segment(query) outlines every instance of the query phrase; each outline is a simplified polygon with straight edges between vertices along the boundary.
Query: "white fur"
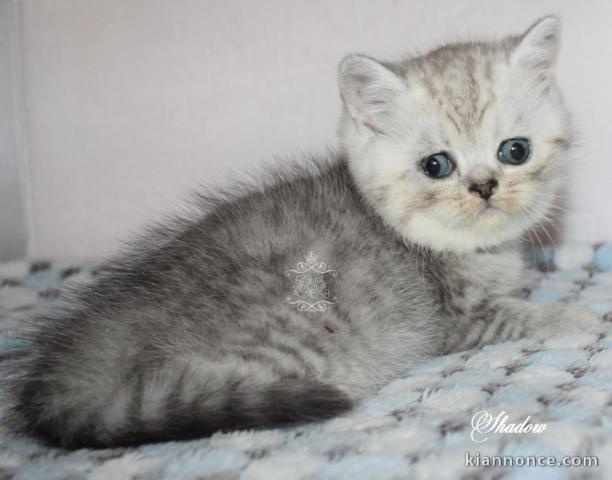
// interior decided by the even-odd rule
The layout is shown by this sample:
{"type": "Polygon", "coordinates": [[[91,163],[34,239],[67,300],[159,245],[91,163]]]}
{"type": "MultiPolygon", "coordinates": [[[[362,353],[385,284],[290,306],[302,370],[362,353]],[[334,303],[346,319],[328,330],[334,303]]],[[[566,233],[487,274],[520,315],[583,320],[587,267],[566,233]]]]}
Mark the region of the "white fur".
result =
{"type": "Polygon", "coordinates": [[[587,244],[579,243],[577,244],[565,244],[559,247],[555,252],[555,263],[558,268],[566,270],[575,269],[579,269],[587,265],[593,261],[593,247],[587,244]]]}
{"type": "Polygon", "coordinates": [[[565,173],[565,158],[563,145],[570,137],[568,119],[555,83],[552,68],[558,52],[559,22],[555,17],[546,17],[534,25],[520,38],[489,44],[467,44],[445,47],[431,54],[388,68],[363,55],[348,56],[340,65],[339,84],[345,107],[339,128],[340,145],[348,156],[351,170],[363,194],[385,220],[409,241],[441,251],[468,252],[497,246],[516,239],[548,215],[565,173]],[[514,137],[527,137],[531,140],[532,154],[528,162],[519,166],[501,164],[496,155],[501,141],[514,137]],[[421,169],[420,160],[440,151],[450,152],[456,164],[456,172],[444,179],[430,179],[421,169]],[[492,209],[485,210],[485,201],[468,190],[470,184],[487,181],[491,176],[500,183],[491,200],[492,209]],[[474,112],[484,112],[478,122],[467,110],[471,104],[474,112]]]}

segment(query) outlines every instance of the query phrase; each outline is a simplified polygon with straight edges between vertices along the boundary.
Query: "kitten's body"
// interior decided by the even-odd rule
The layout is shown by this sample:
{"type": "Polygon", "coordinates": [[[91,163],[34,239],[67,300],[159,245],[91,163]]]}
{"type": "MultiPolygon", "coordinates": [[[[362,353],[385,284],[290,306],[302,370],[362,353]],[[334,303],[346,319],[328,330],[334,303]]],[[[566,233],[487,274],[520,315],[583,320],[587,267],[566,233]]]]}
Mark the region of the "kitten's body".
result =
{"type": "MultiPolygon", "coordinates": [[[[436,207],[435,201],[453,187],[454,202],[469,202],[473,197],[459,198],[459,187],[440,183],[419,187],[416,196],[405,192],[423,180],[412,171],[395,170],[394,147],[381,154],[382,144],[394,141],[380,115],[391,117],[380,97],[369,118],[359,118],[364,111],[345,88],[343,95],[347,106],[341,136],[347,157],[330,158],[313,171],[280,176],[263,188],[217,202],[198,218],[169,233],[139,243],[138,249],[120,258],[92,285],[80,291],[71,309],[46,325],[38,332],[25,375],[16,387],[17,413],[27,430],[67,446],[106,446],[206,435],[217,430],[275,425],[332,416],[346,409],[427,356],[525,335],[547,336],[554,329],[575,328],[592,324],[592,316],[558,305],[538,306],[520,297],[533,276],[524,272],[520,260],[508,245],[517,237],[511,218],[500,219],[469,204],[472,229],[465,218],[455,227],[453,217],[422,229],[423,212],[436,207]],[[322,276],[329,290],[327,308],[300,312],[292,300],[296,283],[290,271],[312,251],[325,266],[322,276]],[[448,237],[426,240],[448,221],[448,237]],[[489,241],[486,229],[496,232],[489,241]]],[[[500,193],[530,179],[500,172],[500,193]]],[[[542,190],[553,192],[559,181],[540,170],[542,190]]],[[[495,55],[506,56],[511,46],[499,43],[495,55]]],[[[401,86],[389,77],[386,94],[401,86]]],[[[370,71],[361,71],[354,81],[366,81],[370,71]]],[[[433,138],[409,146],[417,150],[433,138]]],[[[563,131],[552,131],[549,139],[559,138],[563,131]]],[[[479,145],[477,134],[468,144],[479,145]]],[[[533,168],[543,170],[536,157],[533,168]]]]}

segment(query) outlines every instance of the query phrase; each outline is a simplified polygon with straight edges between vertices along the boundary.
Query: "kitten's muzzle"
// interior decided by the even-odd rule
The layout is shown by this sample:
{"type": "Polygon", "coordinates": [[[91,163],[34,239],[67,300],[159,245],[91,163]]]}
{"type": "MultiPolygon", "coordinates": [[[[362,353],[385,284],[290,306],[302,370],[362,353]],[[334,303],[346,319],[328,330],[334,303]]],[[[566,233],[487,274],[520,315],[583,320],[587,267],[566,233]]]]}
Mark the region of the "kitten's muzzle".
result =
{"type": "Polygon", "coordinates": [[[493,195],[494,191],[498,185],[498,181],[494,179],[491,179],[486,182],[482,183],[474,183],[470,186],[468,190],[473,193],[478,194],[482,199],[487,200],[493,195]]]}

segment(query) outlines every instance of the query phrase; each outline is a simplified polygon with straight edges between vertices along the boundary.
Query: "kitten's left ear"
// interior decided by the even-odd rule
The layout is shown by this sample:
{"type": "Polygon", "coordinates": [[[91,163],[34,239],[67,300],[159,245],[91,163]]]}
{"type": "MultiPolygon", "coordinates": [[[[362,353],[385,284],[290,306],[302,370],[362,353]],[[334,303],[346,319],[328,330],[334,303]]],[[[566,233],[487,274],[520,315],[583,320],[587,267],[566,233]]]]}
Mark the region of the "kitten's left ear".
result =
{"type": "Polygon", "coordinates": [[[554,16],[546,16],[537,21],[523,34],[514,50],[511,57],[515,64],[546,74],[553,70],[558,54],[560,39],[560,21],[558,17],[554,16]]]}

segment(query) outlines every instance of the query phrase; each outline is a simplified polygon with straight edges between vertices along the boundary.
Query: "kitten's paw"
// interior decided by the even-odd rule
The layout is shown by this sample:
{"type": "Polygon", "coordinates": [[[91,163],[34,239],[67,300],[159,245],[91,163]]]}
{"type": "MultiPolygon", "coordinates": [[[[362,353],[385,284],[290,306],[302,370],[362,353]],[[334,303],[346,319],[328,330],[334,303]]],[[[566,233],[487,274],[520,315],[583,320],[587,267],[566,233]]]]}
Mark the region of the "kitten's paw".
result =
{"type": "Polygon", "coordinates": [[[543,273],[537,270],[533,269],[525,269],[521,279],[522,281],[522,287],[526,289],[531,290],[536,288],[540,286],[544,277],[543,273]]]}
{"type": "Polygon", "coordinates": [[[601,319],[590,309],[581,305],[573,304],[559,304],[549,305],[544,321],[535,327],[529,336],[536,339],[543,340],[547,339],[551,337],[575,333],[603,333],[605,330],[605,326],[601,319]]]}

